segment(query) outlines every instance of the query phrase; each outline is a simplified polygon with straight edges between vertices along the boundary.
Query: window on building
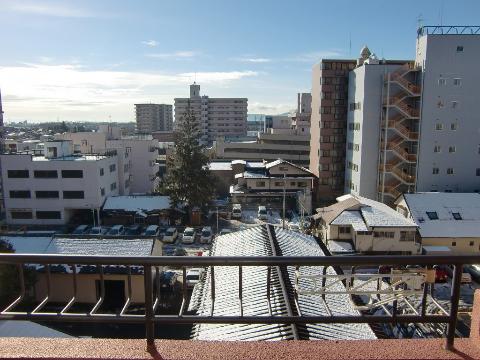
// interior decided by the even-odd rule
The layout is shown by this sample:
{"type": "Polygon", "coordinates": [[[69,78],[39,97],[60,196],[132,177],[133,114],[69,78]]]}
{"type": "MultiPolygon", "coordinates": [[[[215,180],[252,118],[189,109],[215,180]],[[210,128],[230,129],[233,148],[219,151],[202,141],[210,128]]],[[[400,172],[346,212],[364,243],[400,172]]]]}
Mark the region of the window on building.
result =
{"type": "Polygon", "coordinates": [[[100,190],[101,192],[101,196],[105,196],[105,188],[101,188],[100,190]]]}
{"type": "Polygon", "coordinates": [[[457,45],[456,50],[457,53],[462,52],[464,51],[464,47],[462,46],[458,46],[457,45]]]}
{"type": "Polygon", "coordinates": [[[457,101],[452,101],[451,103],[451,107],[454,108],[458,108],[459,104],[459,102],[457,101]]]}
{"type": "Polygon", "coordinates": [[[440,153],[441,151],[441,146],[437,145],[435,145],[434,148],[434,152],[436,153],[440,153]]]}
{"type": "Polygon", "coordinates": [[[83,178],[83,170],[61,170],[62,178],[83,178]]]}
{"type": "Polygon", "coordinates": [[[60,211],[36,211],[36,218],[39,219],[61,219],[61,215],[60,211]]]}
{"type": "Polygon", "coordinates": [[[456,151],[456,147],[454,146],[450,146],[449,149],[449,153],[455,153],[456,151]]]}
{"type": "Polygon", "coordinates": [[[432,174],[437,175],[439,174],[439,168],[434,167],[432,171],[432,174]]]}
{"type": "Polygon", "coordinates": [[[31,219],[33,218],[33,214],[32,211],[15,210],[11,210],[10,213],[12,219],[31,219]]]}
{"type": "Polygon", "coordinates": [[[469,244],[469,246],[474,246],[474,241],[470,241],[469,244]]]}
{"type": "Polygon", "coordinates": [[[116,169],[116,164],[111,164],[109,167],[110,172],[114,172],[116,169]]]}
{"type": "Polygon", "coordinates": [[[285,183],[281,182],[276,181],[275,183],[274,181],[274,185],[277,187],[283,186],[284,184],[285,183]]]}
{"type": "Polygon", "coordinates": [[[307,187],[307,182],[299,182],[301,181],[297,182],[297,187],[307,187]]]}
{"type": "Polygon", "coordinates": [[[461,214],[458,212],[452,212],[452,215],[455,220],[462,220],[461,214]]]}
{"type": "Polygon", "coordinates": [[[443,108],[444,106],[444,102],[441,100],[440,99],[437,103],[437,107],[439,108],[443,108]]]}
{"type": "Polygon", "coordinates": [[[279,166],[279,171],[284,171],[282,172],[288,171],[289,168],[286,166],[279,166]]]}
{"type": "Polygon", "coordinates": [[[27,170],[8,170],[7,174],[8,178],[29,178],[29,171],[27,170]]]}
{"type": "Polygon", "coordinates": [[[445,78],[442,78],[438,79],[438,84],[441,86],[445,86],[446,84],[446,80],[445,78]]]}
{"type": "Polygon", "coordinates": [[[449,175],[453,175],[454,173],[454,168],[447,168],[447,174],[449,175]]]}
{"type": "Polygon", "coordinates": [[[480,168],[477,168],[476,171],[476,176],[480,176],[480,168]]]}
{"type": "Polygon", "coordinates": [[[116,182],[115,182],[111,184],[110,187],[111,191],[112,191],[116,190],[117,186],[116,182]]]}
{"type": "Polygon", "coordinates": [[[42,199],[53,198],[59,198],[59,191],[35,191],[35,194],[36,198],[42,199]]]}
{"type": "Polygon", "coordinates": [[[437,123],[435,126],[435,130],[443,130],[443,124],[441,123],[437,123]]]}
{"type": "Polygon", "coordinates": [[[436,211],[430,211],[432,212],[427,211],[426,213],[429,219],[432,220],[438,220],[438,215],[436,211]]]}
{"type": "Polygon", "coordinates": [[[452,246],[456,246],[456,241],[453,241],[452,244],[452,246]]]}
{"type": "Polygon", "coordinates": [[[342,234],[350,234],[351,232],[351,227],[349,226],[340,226],[339,229],[339,233],[342,234]]]}
{"type": "Polygon", "coordinates": [[[58,174],[57,170],[35,170],[34,173],[34,177],[37,178],[58,178],[58,174]]]}
{"type": "Polygon", "coordinates": [[[458,127],[457,123],[451,123],[451,130],[456,131],[457,129],[457,125],[458,127]]]}
{"type": "Polygon", "coordinates": [[[63,191],[63,198],[66,199],[84,199],[84,191],[63,191]]]}
{"type": "Polygon", "coordinates": [[[31,198],[31,192],[28,190],[13,190],[9,191],[10,198],[31,198]]]}
{"type": "Polygon", "coordinates": [[[399,241],[406,241],[404,242],[410,241],[414,241],[415,239],[415,232],[409,231],[400,231],[400,237],[399,241]]]}
{"type": "Polygon", "coordinates": [[[103,176],[104,174],[104,168],[100,168],[100,176],[103,176]]]}
{"type": "Polygon", "coordinates": [[[394,238],[394,232],[384,231],[374,231],[373,233],[374,237],[379,238],[394,238]]]}
{"type": "Polygon", "coordinates": [[[256,181],[255,186],[258,187],[265,187],[265,181],[256,181]]]}
{"type": "Polygon", "coordinates": [[[461,79],[459,78],[454,78],[453,81],[453,85],[456,86],[461,86],[461,79]]]}

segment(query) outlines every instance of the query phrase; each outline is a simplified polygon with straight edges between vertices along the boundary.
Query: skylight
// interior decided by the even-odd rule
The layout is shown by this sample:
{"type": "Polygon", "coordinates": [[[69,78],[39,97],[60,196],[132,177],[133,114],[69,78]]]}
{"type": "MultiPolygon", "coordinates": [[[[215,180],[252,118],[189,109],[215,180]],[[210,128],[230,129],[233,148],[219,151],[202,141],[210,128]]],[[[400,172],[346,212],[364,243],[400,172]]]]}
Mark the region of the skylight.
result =
{"type": "Polygon", "coordinates": [[[453,216],[455,220],[462,220],[461,214],[457,212],[452,212],[452,216],[453,216]]]}
{"type": "Polygon", "coordinates": [[[429,219],[432,220],[438,220],[438,216],[437,212],[433,211],[434,212],[429,212],[427,211],[426,213],[429,219]]]}

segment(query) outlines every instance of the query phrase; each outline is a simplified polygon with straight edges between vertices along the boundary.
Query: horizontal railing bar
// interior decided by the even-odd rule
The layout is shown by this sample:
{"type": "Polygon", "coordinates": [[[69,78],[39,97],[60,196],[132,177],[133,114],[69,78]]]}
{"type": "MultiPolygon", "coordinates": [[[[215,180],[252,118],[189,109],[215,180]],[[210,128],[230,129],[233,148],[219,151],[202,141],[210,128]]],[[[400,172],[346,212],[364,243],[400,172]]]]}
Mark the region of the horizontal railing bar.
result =
{"type": "Polygon", "coordinates": [[[95,256],[73,255],[61,255],[53,254],[49,255],[37,254],[0,254],[0,264],[17,264],[21,263],[34,264],[68,264],[95,265],[99,264],[106,265],[122,265],[141,266],[145,265],[168,266],[262,266],[296,265],[304,266],[381,265],[436,265],[445,264],[449,265],[460,264],[475,264],[480,263],[480,255],[420,255],[396,256],[392,255],[358,256],[325,256],[293,257],[279,256],[263,257],[248,256],[244,257],[212,256],[201,257],[159,256],[134,257],[126,256],[95,256]]]}
{"type": "MultiPolygon", "coordinates": [[[[428,315],[424,316],[412,315],[399,315],[395,317],[380,315],[352,316],[217,316],[185,315],[181,316],[173,315],[156,315],[152,320],[158,323],[181,324],[194,324],[198,323],[205,324],[299,324],[332,323],[365,323],[369,324],[380,323],[445,323],[449,321],[449,316],[439,315],[428,315]]],[[[17,313],[19,314],[0,315],[0,320],[21,320],[52,321],[93,322],[134,323],[144,323],[145,319],[145,315],[132,315],[124,316],[109,314],[102,314],[86,316],[70,314],[54,315],[50,313],[45,314],[41,313],[37,313],[33,315],[17,313]]]]}

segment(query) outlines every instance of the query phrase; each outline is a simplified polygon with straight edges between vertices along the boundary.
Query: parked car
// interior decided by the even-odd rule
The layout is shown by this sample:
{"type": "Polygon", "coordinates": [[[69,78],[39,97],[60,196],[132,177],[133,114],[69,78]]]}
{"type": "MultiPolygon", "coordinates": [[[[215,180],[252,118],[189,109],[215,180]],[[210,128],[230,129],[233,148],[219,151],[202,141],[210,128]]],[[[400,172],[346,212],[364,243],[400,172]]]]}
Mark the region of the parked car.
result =
{"type": "Polygon", "coordinates": [[[289,230],[296,231],[296,232],[300,232],[300,226],[296,223],[290,223],[288,226],[289,230]]]}
{"type": "Polygon", "coordinates": [[[72,233],[74,235],[78,235],[85,234],[89,232],[90,226],[88,225],[78,225],[80,226],[76,227],[72,233]]]}
{"type": "Polygon", "coordinates": [[[187,288],[193,288],[200,280],[200,278],[203,272],[203,269],[199,269],[195,268],[187,271],[186,278],[186,284],[187,288]]]}
{"type": "Polygon", "coordinates": [[[107,234],[107,235],[116,236],[123,235],[125,231],[125,227],[122,225],[114,225],[109,231],[107,234]]]}
{"type": "Polygon", "coordinates": [[[208,227],[204,227],[201,232],[200,243],[210,243],[212,239],[213,235],[211,227],[207,226],[208,227]]]}
{"type": "Polygon", "coordinates": [[[268,215],[267,210],[265,206],[259,206],[257,215],[258,219],[262,220],[266,220],[268,219],[268,215]]]}
{"type": "Polygon", "coordinates": [[[92,227],[89,232],[90,235],[103,235],[107,233],[108,232],[108,228],[103,227],[99,226],[95,226],[97,227],[92,227]]]}
{"type": "Polygon", "coordinates": [[[136,224],[134,225],[132,225],[126,228],[125,233],[125,235],[133,236],[138,235],[140,235],[142,229],[140,225],[136,224]]]}
{"type": "Polygon", "coordinates": [[[188,227],[184,230],[183,235],[182,242],[186,244],[191,244],[195,242],[195,238],[196,234],[195,229],[190,227],[188,227]]]}
{"type": "Polygon", "coordinates": [[[160,273],[160,288],[163,290],[171,290],[176,286],[178,278],[178,274],[176,272],[172,271],[164,271],[160,273]]]}
{"type": "Polygon", "coordinates": [[[174,243],[176,240],[178,236],[178,233],[176,228],[172,227],[167,229],[164,236],[163,237],[163,242],[172,243],[174,243]]]}
{"type": "Polygon", "coordinates": [[[242,209],[240,204],[233,204],[232,211],[232,218],[241,219],[242,217],[242,209]]]}
{"type": "Polygon", "coordinates": [[[228,234],[232,232],[232,230],[224,228],[222,230],[221,228],[219,235],[224,235],[228,234]]]}
{"type": "Polygon", "coordinates": [[[142,235],[147,236],[158,236],[160,233],[160,229],[158,225],[149,225],[146,229],[142,235]]]}
{"type": "Polygon", "coordinates": [[[475,264],[477,265],[467,265],[464,267],[466,272],[470,273],[471,277],[477,282],[480,282],[480,264],[475,264]]]}

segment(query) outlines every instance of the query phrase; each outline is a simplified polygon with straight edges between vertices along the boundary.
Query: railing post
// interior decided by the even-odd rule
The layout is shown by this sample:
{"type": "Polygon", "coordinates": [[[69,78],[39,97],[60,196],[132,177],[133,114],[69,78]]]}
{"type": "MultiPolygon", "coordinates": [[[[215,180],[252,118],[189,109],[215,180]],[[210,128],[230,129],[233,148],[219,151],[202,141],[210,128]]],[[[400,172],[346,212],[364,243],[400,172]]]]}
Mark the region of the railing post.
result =
{"type": "Polygon", "coordinates": [[[153,316],[154,318],[152,297],[153,293],[152,286],[152,270],[151,265],[144,265],[144,277],[145,299],[145,323],[146,333],[147,347],[152,347],[154,344],[154,325],[153,316]]]}
{"type": "Polygon", "coordinates": [[[454,340],[456,328],[458,312],[458,308],[460,296],[460,290],[461,280],[463,269],[462,264],[455,264],[453,276],[452,280],[451,297],[451,302],[450,317],[447,330],[446,350],[452,350],[454,346],[454,340]]]}

